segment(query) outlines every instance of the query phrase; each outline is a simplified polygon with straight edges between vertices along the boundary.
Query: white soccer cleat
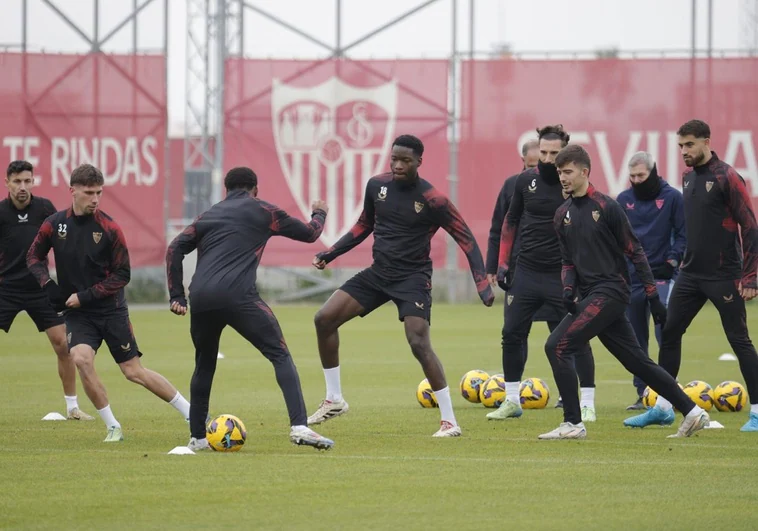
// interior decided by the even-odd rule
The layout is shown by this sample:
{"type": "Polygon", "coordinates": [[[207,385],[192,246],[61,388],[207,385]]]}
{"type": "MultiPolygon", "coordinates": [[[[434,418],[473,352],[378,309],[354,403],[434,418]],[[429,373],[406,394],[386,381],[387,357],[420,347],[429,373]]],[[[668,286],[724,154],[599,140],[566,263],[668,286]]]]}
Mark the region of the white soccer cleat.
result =
{"type": "Polygon", "coordinates": [[[462,435],[461,427],[448,421],[441,421],[440,428],[432,437],[458,437],[462,435]]]}
{"type": "Polygon", "coordinates": [[[94,420],[94,417],[82,411],[77,407],[68,411],[67,416],[67,420],[77,420],[90,421],[94,420]]]}
{"type": "Polygon", "coordinates": [[[668,436],[667,438],[680,438],[689,437],[696,432],[708,427],[710,422],[710,418],[707,412],[703,411],[698,415],[693,417],[685,416],[677,432],[677,433],[668,436]]]}
{"type": "Polygon", "coordinates": [[[302,426],[292,426],[290,434],[290,441],[294,444],[311,446],[320,450],[328,450],[332,448],[334,444],[332,440],[322,436],[309,428],[302,426]]]}
{"type": "Polygon", "coordinates": [[[563,422],[555,429],[550,432],[539,435],[537,439],[544,440],[575,439],[582,439],[586,438],[586,430],[583,422],[576,424],[565,422],[563,422]]]}
{"type": "Polygon", "coordinates": [[[333,401],[324,399],[320,404],[316,412],[307,418],[307,425],[314,425],[322,423],[330,419],[347,413],[349,409],[348,403],[342,399],[338,401],[333,401]]]}
{"type": "Polygon", "coordinates": [[[199,439],[192,437],[186,447],[195,452],[206,450],[212,450],[206,438],[199,439]]]}

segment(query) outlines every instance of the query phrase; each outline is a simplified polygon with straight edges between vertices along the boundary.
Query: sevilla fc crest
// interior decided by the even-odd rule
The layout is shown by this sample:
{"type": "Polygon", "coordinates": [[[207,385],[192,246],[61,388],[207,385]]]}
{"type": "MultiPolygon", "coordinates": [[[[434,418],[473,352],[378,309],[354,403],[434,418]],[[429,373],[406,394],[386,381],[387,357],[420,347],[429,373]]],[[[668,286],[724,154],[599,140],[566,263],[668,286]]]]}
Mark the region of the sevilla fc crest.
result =
{"type": "Polygon", "coordinates": [[[664,204],[664,199],[656,199],[655,203],[657,207],[659,210],[662,209],[662,208],[664,204]]]}
{"type": "Polygon", "coordinates": [[[333,77],[319,85],[307,88],[290,86],[277,79],[273,79],[272,96],[272,124],[277,154],[286,181],[303,215],[309,217],[311,213],[311,202],[316,199],[326,200],[329,211],[321,239],[329,247],[358,220],[362,208],[365,185],[371,177],[385,171],[395,127],[397,107],[397,84],[395,80],[376,87],[358,87],[350,85],[338,78],[333,77]]]}

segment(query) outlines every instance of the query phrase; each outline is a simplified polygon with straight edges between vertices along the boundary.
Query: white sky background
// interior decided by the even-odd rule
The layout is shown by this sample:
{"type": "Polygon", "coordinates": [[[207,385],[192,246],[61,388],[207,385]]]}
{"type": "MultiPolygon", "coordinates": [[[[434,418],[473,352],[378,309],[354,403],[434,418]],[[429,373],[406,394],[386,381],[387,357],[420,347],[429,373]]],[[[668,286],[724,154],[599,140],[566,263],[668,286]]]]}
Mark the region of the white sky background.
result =
{"type": "MultiPolygon", "coordinates": [[[[490,51],[496,43],[508,42],[514,51],[588,50],[616,47],[622,50],[686,49],[690,46],[691,0],[475,0],[475,50],[490,51]]],[[[438,58],[448,56],[451,49],[451,0],[440,0],[413,16],[351,50],[347,55],[354,58],[431,57],[438,58]]],[[[245,54],[250,57],[295,58],[311,59],[323,57],[326,51],[251,11],[245,10],[245,54]]],[[[171,136],[182,136],[185,99],[186,0],[169,0],[169,119],[171,136]]],[[[334,0],[247,0],[253,4],[330,44],[335,44],[334,0]]],[[[40,0],[28,0],[29,31],[28,44],[30,51],[85,53],[89,46],[40,0]]],[[[419,4],[423,0],[343,0],[343,46],[419,4]]],[[[744,46],[744,5],[755,0],[714,0],[713,45],[714,49],[734,49],[744,46]]],[[[138,43],[141,50],[160,50],[163,45],[163,0],[155,1],[138,15],[138,43]]],[[[21,43],[21,0],[0,0],[0,13],[5,21],[1,45],[21,43]]],[[[93,29],[93,0],[51,0],[89,36],[93,29]]],[[[129,12],[134,0],[100,0],[100,37],[108,34],[129,12]]],[[[467,51],[469,40],[469,0],[458,0],[458,48],[467,51]]],[[[131,52],[132,28],[129,23],[104,46],[105,52],[126,53],[131,52]]],[[[698,48],[706,48],[707,0],[698,0],[698,48]]]]}

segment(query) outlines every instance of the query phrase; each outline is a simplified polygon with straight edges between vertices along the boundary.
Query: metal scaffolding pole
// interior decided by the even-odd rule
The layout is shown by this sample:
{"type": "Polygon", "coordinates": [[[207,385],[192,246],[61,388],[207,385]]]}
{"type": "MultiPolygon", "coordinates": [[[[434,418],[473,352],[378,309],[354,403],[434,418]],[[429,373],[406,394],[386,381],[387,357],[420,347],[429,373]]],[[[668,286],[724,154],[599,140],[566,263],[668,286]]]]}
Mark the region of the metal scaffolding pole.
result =
{"type": "MultiPolygon", "coordinates": [[[[448,121],[449,159],[448,194],[450,201],[456,204],[458,200],[458,131],[459,127],[458,104],[458,73],[457,16],[458,0],[451,0],[451,48],[449,82],[449,92],[450,90],[448,121]]],[[[457,302],[457,243],[448,235],[447,242],[446,265],[447,272],[448,302],[457,302]]]]}

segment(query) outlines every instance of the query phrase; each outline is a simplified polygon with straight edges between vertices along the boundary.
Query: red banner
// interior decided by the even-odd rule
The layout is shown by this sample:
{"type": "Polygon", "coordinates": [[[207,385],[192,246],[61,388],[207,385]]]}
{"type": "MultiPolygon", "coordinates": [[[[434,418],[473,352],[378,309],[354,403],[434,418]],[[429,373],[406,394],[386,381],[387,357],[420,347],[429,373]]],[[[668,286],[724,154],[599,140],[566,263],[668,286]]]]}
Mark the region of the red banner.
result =
{"type": "Polygon", "coordinates": [[[525,140],[536,137],[535,127],[561,122],[571,135],[571,142],[585,145],[592,158],[592,182],[599,189],[614,197],[628,186],[627,162],[634,151],[650,151],[657,161],[658,171],[671,184],[681,189],[681,175],[685,169],[678,150],[676,131],[681,124],[695,117],[707,121],[712,129],[712,149],[743,176],[754,198],[758,196],[758,162],[756,158],[756,141],[758,137],[758,58],[741,59],[685,60],[667,60],[521,61],[511,60],[465,62],[463,66],[462,93],[462,136],[460,148],[460,207],[484,250],[495,199],[504,179],[521,170],[520,149],[525,140]]]}
{"type": "Polygon", "coordinates": [[[104,174],[106,187],[101,205],[103,210],[117,221],[125,233],[133,267],[163,264],[166,245],[163,208],[164,194],[164,160],[166,100],[165,61],[163,56],[118,56],[101,54],[81,55],[0,54],[0,132],[4,161],[26,159],[35,166],[35,194],[49,198],[60,209],[66,208],[71,202],[68,184],[71,171],[80,163],[90,163],[100,168],[104,174]]]}
{"type": "MultiPolygon", "coordinates": [[[[318,198],[326,200],[330,208],[326,226],[320,242],[310,247],[282,238],[273,238],[267,246],[263,260],[264,265],[308,266],[315,253],[330,246],[355,223],[361,211],[365,184],[370,177],[388,171],[391,144],[396,136],[407,133],[419,136],[425,144],[424,162],[420,174],[446,193],[448,172],[447,111],[448,67],[446,61],[363,61],[333,60],[317,62],[233,59],[228,62],[225,89],[227,124],[225,131],[225,168],[241,165],[252,167],[259,177],[260,197],[303,219],[310,219],[311,202],[318,198]]],[[[336,266],[368,266],[371,262],[371,243],[370,239],[335,262],[336,266]]],[[[433,245],[433,256],[440,268],[444,263],[444,240],[438,235],[433,245]]]]}

